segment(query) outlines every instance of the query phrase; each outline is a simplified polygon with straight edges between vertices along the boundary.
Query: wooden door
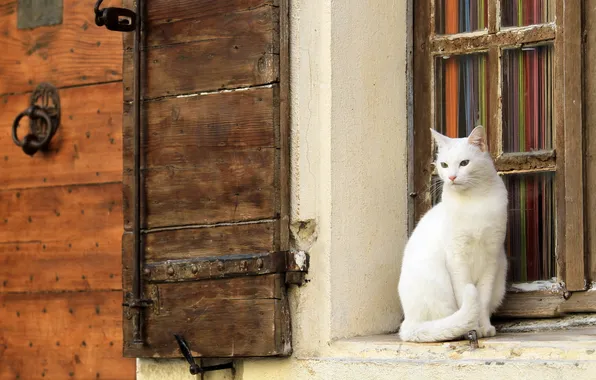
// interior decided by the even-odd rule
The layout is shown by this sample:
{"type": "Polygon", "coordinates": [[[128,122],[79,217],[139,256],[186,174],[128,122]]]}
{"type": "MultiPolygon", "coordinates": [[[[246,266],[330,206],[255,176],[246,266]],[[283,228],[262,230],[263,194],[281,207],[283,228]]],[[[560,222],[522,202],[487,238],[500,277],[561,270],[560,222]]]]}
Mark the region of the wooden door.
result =
{"type": "MultiPolygon", "coordinates": [[[[0,379],[134,379],[135,361],[122,357],[121,255],[122,197],[122,35],[94,25],[93,6],[95,1],[79,0],[39,1],[0,0],[0,178],[0,379]],[[59,88],[62,112],[61,123],[47,153],[39,152],[29,158],[11,140],[11,126],[15,117],[28,106],[31,93],[40,82],[48,82],[59,88]],[[22,16],[36,23],[55,24],[37,26],[24,24],[22,16]],[[50,12],[39,16],[42,6],[62,8],[45,10],[50,12]],[[22,25],[35,27],[22,30],[22,25]]],[[[28,129],[28,121],[23,120],[20,135],[28,129]]],[[[104,1],[106,6],[119,6],[116,1],[104,1]]]]}

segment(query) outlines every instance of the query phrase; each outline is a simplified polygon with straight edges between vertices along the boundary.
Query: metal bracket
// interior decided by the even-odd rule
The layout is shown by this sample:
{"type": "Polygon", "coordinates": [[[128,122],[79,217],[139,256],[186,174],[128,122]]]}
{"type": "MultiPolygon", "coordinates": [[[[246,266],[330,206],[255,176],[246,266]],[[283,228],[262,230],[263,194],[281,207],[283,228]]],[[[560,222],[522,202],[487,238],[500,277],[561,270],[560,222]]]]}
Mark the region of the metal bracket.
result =
{"type": "Polygon", "coordinates": [[[303,285],[306,281],[305,276],[308,271],[310,263],[310,258],[309,254],[304,251],[289,251],[286,255],[286,284],[303,285]]]}

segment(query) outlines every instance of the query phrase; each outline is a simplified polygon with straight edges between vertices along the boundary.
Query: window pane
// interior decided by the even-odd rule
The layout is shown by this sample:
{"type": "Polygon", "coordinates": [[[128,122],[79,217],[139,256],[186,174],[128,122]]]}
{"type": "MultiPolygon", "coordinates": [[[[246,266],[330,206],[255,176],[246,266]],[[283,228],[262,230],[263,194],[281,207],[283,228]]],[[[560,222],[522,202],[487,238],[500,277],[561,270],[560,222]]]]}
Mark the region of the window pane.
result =
{"type": "Polygon", "coordinates": [[[436,58],[436,88],[435,93],[436,112],[435,129],[440,132],[450,137],[463,137],[468,135],[474,127],[480,124],[488,129],[487,120],[488,96],[489,92],[488,83],[488,63],[486,54],[477,54],[453,56],[447,58],[441,57],[436,58]]]}
{"type": "Polygon", "coordinates": [[[436,32],[439,34],[452,34],[486,29],[487,12],[488,14],[487,0],[436,0],[436,32]]]}
{"type": "Polygon", "coordinates": [[[553,1],[549,0],[501,0],[501,23],[503,27],[516,27],[551,22],[553,19],[553,9],[552,5],[553,1]]]}
{"type": "Polygon", "coordinates": [[[553,50],[550,44],[528,48],[503,50],[502,56],[503,66],[503,87],[502,96],[503,118],[503,152],[526,152],[536,150],[553,148],[553,130],[552,97],[553,88],[552,71],[552,63],[553,50]]]}
{"type": "Polygon", "coordinates": [[[505,246],[509,261],[508,280],[515,282],[526,281],[547,280],[556,277],[555,253],[554,172],[521,175],[508,175],[503,177],[509,193],[509,207],[507,237],[505,246]]]}

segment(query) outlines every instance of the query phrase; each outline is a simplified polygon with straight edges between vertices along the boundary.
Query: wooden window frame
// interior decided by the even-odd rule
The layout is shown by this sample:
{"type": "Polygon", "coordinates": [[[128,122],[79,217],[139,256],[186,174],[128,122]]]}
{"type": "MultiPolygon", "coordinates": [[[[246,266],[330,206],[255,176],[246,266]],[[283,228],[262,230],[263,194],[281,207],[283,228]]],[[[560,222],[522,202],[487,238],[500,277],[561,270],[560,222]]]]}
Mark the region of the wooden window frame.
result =
{"type": "Polygon", "coordinates": [[[435,33],[435,0],[414,1],[413,24],[413,122],[410,137],[413,141],[410,153],[409,176],[409,231],[431,206],[430,186],[433,160],[430,129],[435,124],[434,69],[434,57],[487,52],[489,71],[489,149],[498,171],[503,174],[545,172],[555,172],[556,206],[556,241],[557,283],[541,282],[542,286],[533,286],[531,291],[523,291],[518,287],[510,287],[504,303],[496,315],[504,317],[548,317],[559,316],[569,312],[596,312],[596,292],[586,292],[589,282],[586,262],[584,208],[584,157],[582,100],[582,69],[582,10],[583,0],[554,0],[555,16],[553,21],[539,25],[500,28],[500,0],[488,0],[488,28],[478,31],[446,35],[435,33]],[[554,149],[516,153],[506,153],[502,151],[501,48],[517,48],[549,41],[554,47],[553,81],[554,149]]]}

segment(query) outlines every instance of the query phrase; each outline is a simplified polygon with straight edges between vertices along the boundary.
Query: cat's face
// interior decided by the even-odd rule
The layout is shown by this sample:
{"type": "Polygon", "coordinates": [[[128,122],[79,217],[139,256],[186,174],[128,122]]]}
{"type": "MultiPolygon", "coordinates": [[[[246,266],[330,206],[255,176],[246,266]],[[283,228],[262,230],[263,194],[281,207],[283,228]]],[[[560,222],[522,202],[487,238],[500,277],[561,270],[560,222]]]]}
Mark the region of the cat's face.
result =
{"type": "Polygon", "coordinates": [[[455,191],[464,191],[485,183],[486,179],[493,174],[491,170],[493,166],[491,158],[487,151],[487,147],[485,130],[482,126],[478,126],[471,133],[469,137],[465,138],[449,138],[431,129],[435,141],[438,147],[438,151],[436,163],[437,170],[440,177],[444,181],[444,186],[455,191]]]}

